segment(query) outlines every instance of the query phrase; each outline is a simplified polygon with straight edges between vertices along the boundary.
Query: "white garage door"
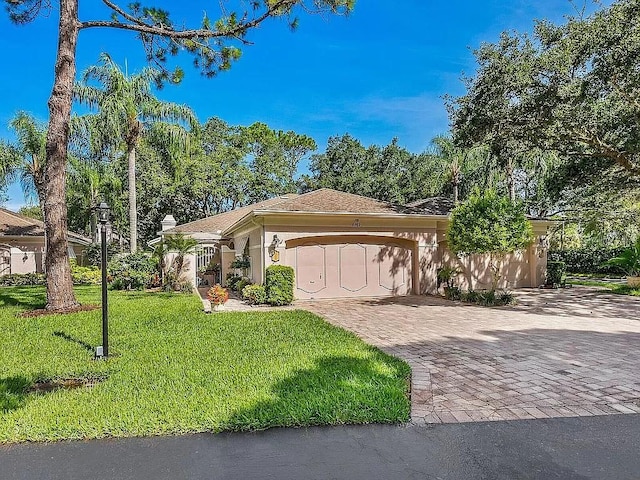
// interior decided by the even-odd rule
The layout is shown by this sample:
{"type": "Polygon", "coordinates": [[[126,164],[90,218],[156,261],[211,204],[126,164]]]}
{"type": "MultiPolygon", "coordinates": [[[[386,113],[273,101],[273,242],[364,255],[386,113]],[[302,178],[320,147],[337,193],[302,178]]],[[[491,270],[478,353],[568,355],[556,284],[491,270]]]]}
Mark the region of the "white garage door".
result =
{"type": "Polygon", "coordinates": [[[394,243],[369,243],[365,241],[357,243],[338,243],[339,240],[334,243],[329,241],[304,243],[287,249],[287,261],[295,269],[296,279],[296,297],[298,299],[406,295],[412,292],[412,254],[410,249],[394,243]]]}

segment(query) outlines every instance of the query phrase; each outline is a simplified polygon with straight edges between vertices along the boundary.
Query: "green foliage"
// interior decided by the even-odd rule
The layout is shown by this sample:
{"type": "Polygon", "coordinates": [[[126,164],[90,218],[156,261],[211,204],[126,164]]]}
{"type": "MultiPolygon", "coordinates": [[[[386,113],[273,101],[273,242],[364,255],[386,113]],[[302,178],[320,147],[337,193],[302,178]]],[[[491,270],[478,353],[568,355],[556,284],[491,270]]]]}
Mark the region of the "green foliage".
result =
{"type": "Polygon", "coordinates": [[[47,129],[45,124],[38,121],[27,112],[18,112],[11,121],[10,125],[16,136],[15,142],[11,143],[0,142],[0,184],[6,184],[15,181],[19,181],[26,199],[42,203],[44,196],[44,172],[46,159],[45,144],[47,129]]]}
{"type": "Polygon", "coordinates": [[[141,290],[151,285],[153,281],[156,270],[156,264],[150,255],[141,252],[117,256],[108,263],[108,271],[110,287],[115,290],[141,290]]]}
{"type": "Polygon", "coordinates": [[[462,272],[455,267],[445,266],[437,270],[437,285],[438,289],[444,282],[446,288],[451,289],[454,285],[454,281],[456,277],[462,272]]]}
{"type": "Polygon", "coordinates": [[[515,298],[512,293],[505,291],[498,291],[491,289],[493,290],[481,291],[476,291],[472,290],[460,292],[459,296],[460,300],[467,303],[471,303],[483,306],[500,306],[509,305],[515,303],[515,298]]]}
{"type": "Polygon", "coordinates": [[[277,306],[288,305],[292,303],[294,299],[294,271],[292,267],[281,265],[273,265],[266,268],[265,286],[267,297],[267,302],[272,305],[277,306]]]}
{"type": "Polygon", "coordinates": [[[461,299],[462,292],[460,288],[456,286],[452,286],[450,287],[446,287],[444,288],[444,292],[445,298],[455,301],[461,299]]]}
{"type": "Polygon", "coordinates": [[[547,271],[546,284],[550,286],[558,286],[564,284],[564,279],[566,272],[566,264],[561,261],[547,261],[547,271]]]}
{"type": "Polygon", "coordinates": [[[624,185],[626,178],[640,174],[640,131],[636,128],[640,105],[639,72],[637,66],[637,56],[640,45],[640,6],[636,0],[619,0],[589,16],[569,17],[563,25],[554,25],[548,21],[537,21],[533,36],[505,32],[495,44],[484,44],[475,52],[479,66],[476,76],[467,82],[467,94],[449,103],[456,140],[464,145],[486,143],[496,152],[503,155],[518,151],[531,151],[537,148],[547,152],[556,152],[563,159],[564,167],[557,170],[559,184],[574,183],[598,183],[603,173],[617,172],[617,189],[624,185]]]}
{"type": "Polygon", "coordinates": [[[618,267],[612,264],[608,264],[609,259],[616,257],[622,254],[624,250],[623,248],[589,248],[589,249],[549,251],[548,256],[549,261],[556,261],[565,263],[567,272],[578,274],[604,274],[615,275],[620,273],[618,267]]]}
{"type": "Polygon", "coordinates": [[[238,281],[233,283],[232,291],[242,292],[245,287],[249,285],[251,285],[251,281],[247,278],[242,278],[238,281]]]}
{"type": "MultiPolygon", "coordinates": [[[[86,257],[88,263],[92,266],[101,266],[101,244],[97,243],[92,243],[84,249],[84,253],[86,257]]],[[[120,247],[115,243],[107,243],[107,261],[113,258],[120,253],[120,247]]]]}
{"type": "Polygon", "coordinates": [[[620,255],[609,260],[607,264],[618,268],[628,276],[640,276],[640,237],[638,237],[633,245],[623,251],[620,255]]]}
{"type": "Polygon", "coordinates": [[[242,257],[244,258],[237,258],[232,261],[230,265],[230,268],[235,269],[246,269],[250,268],[250,259],[246,257],[242,257]]]}
{"type": "Polygon", "coordinates": [[[42,221],[43,220],[42,211],[39,205],[28,205],[26,206],[22,206],[18,211],[19,214],[30,218],[42,221]]]}
{"type": "MultiPolygon", "coordinates": [[[[264,429],[270,427],[408,422],[410,407],[408,392],[410,369],[406,363],[362,342],[358,337],[306,311],[274,311],[230,312],[214,316],[203,314],[200,300],[192,295],[134,292],[111,292],[109,298],[110,317],[114,327],[110,333],[111,360],[95,362],[91,346],[100,344],[100,310],[67,315],[17,318],[22,310],[44,306],[44,288],[16,287],[3,289],[0,299],[0,363],[3,372],[0,378],[0,443],[162,435],[264,429]],[[95,388],[63,389],[45,394],[26,393],[36,380],[95,377],[101,380],[95,388]]],[[[75,292],[83,304],[100,303],[99,287],[78,287],[75,292]]]]}
{"type": "Polygon", "coordinates": [[[44,274],[38,273],[28,273],[26,274],[15,274],[5,275],[0,277],[0,286],[27,286],[46,285],[46,278],[44,274]]]}
{"type": "Polygon", "coordinates": [[[258,305],[267,303],[267,296],[265,287],[257,284],[247,285],[241,290],[243,299],[244,299],[250,304],[254,305],[258,305]]]}
{"type": "Polygon", "coordinates": [[[78,266],[75,261],[71,261],[71,272],[72,278],[74,285],[92,285],[101,284],[102,278],[102,273],[99,267],[92,266],[86,267],[82,266],[78,266]]]}
{"type": "Polygon", "coordinates": [[[474,194],[466,201],[460,204],[453,210],[447,234],[447,241],[449,249],[457,255],[484,254],[503,255],[526,248],[533,240],[532,227],[525,214],[522,204],[514,203],[507,198],[498,196],[495,191],[490,190],[482,194],[474,194]]]}
{"type": "Polygon", "coordinates": [[[225,283],[228,288],[232,290],[237,290],[235,287],[238,282],[242,281],[243,277],[239,275],[237,275],[231,272],[228,272],[226,276],[226,281],[225,283]]]}

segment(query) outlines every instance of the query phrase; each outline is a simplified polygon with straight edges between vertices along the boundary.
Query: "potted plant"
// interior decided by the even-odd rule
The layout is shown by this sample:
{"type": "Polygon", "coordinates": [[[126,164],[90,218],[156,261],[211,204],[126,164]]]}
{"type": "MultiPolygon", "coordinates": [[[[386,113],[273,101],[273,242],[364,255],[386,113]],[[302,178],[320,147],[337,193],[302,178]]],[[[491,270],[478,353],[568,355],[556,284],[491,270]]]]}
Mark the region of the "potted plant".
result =
{"type": "Polygon", "coordinates": [[[207,296],[211,303],[213,311],[219,311],[224,309],[224,305],[227,301],[229,297],[228,290],[220,285],[221,284],[216,284],[209,290],[207,296]]]}
{"type": "Polygon", "coordinates": [[[640,287],[640,237],[638,237],[633,245],[622,252],[620,256],[610,259],[606,264],[616,266],[624,272],[627,277],[627,284],[632,287],[640,287]]]}

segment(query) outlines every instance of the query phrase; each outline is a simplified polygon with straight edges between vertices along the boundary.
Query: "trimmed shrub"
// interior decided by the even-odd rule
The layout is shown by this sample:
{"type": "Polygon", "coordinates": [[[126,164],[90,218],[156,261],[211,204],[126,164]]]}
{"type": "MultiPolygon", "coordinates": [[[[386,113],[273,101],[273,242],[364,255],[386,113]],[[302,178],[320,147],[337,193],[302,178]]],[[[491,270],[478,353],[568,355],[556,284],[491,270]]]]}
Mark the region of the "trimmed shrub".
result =
{"type": "Polygon", "coordinates": [[[249,304],[256,305],[263,304],[267,303],[267,296],[265,287],[261,285],[256,284],[245,286],[242,290],[242,296],[249,304]]]}
{"type": "Polygon", "coordinates": [[[101,272],[100,268],[93,266],[86,267],[78,266],[76,260],[72,259],[70,261],[71,266],[71,270],[72,280],[75,285],[93,285],[101,283],[101,272]]]}
{"type": "Polygon", "coordinates": [[[566,271],[566,264],[561,261],[547,261],[547,274],[546,285],[553,286],[557,286],[562,284],[566,271]]]}
{"type": "Polygon", "coordinates": [[[28,273],[26,274],[13,274],[7,275],[0,277],[0,286],[27,286],[46,285],[46,278],[44,274],[38,273],[28,273]]]}
{"type": "Polygon", "coordinates": [[[272,265],[266,269],[266,278],[265,285],[267,297],[267,303],[276,306],[288,305],[292,303],[294,298],[293,292],[294,290],[294,271],[292,267],[280,265],[272,265]]]}
{"type": "Polygon", "coordinates": [[[147,287],[152,283],[156,269],[156,263],[150,256],[141,252],[117,256],[108,264],[108,273],[111,288],[117,290],[141,290],[147,287]]]}

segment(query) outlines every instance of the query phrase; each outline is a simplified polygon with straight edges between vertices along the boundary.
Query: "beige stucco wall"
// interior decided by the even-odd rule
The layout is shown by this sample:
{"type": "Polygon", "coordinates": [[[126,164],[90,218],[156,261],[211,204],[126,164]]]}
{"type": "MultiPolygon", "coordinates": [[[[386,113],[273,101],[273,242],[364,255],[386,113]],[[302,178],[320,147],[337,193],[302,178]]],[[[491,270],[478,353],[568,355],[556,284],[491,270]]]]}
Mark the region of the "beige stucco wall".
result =
{"type": "MultiPolygon", "coordinates": [[[[464,273],[458,277],[458,284],[463,288],[483,289],[491,286],[491,275],[488,256],[476,256],[460,259],[451,254],[446,247],[446,230],[449,220],[406,217],[383,217],[348,215],[294,215],[284,214],[259,216],[252,219],[231,234],[237,250],[222,248],[222,270],[223,280],[230,269],[229,265],[236,257],[241,255],[240,246],[245,238],[249,237],[249,253],[251,264],[250,279],[255,283],[264,283],[264,269],[273,264],[295,266],[294,249],[289,247],[305,241],[319,242],[339,240],[344,243],[355,242],[362,238],[379,239],[382,244],[394,240],[412,253],[412,274],[413,294],[437,293],[437,270],[446,265],[457,265],[464,273]],[[272,260],[275,251],[280,255],[277,262],[272,260]],[[273,242],[274,236],[280,241],[275,248],[273,242]]],[[[546,234],[547,222],[533,222],[535,238],[533,245],[526,250],[506,257],[502,269],[501,288],[537,287],[543,283],[546,270],[546,250],[541,247],[540,236],[546,234]]]]}
{"type": "MultiPolygon", "coordinates": [[[[541,246],[540,236],[546,233],[538,230],[533,242],[527,249],[510,254],[500,261],[501,266],[498,287],[503,289],[522,288],[535,288],[545,283],[547,256],[547,250],[541,246]]],[[[475,255],[459,258],[452,254],[447,247],[446,240],[439,242],[438,251],[441,266],[455,266],[461,272],[456,278],[456,284],[464,290],[472,289],[477,290],[489,288],[492,282],[492,273],[489,267],[491,259],[488,255],[475,255]]]]}

